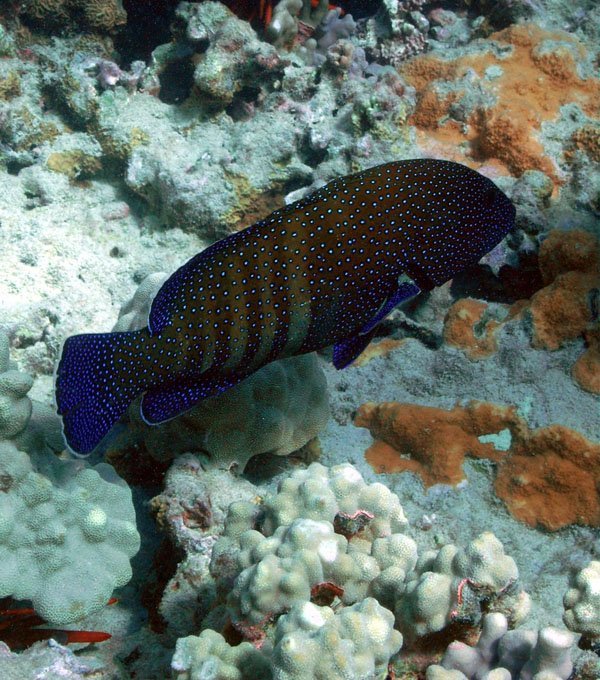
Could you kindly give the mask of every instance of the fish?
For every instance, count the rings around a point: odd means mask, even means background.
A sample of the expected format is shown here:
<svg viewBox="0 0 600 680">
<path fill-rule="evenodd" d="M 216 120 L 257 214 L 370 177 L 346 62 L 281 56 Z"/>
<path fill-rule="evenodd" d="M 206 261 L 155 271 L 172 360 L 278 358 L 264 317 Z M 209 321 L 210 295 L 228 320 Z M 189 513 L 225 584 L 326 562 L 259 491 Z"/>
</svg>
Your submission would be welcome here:
<svg viewBox="0 0 600 680">
<path fill-rule="evenodd" d="M 78 334 L 65 339 L 55 377 L 55 397 L 67 445 L 74 454 L 86 455 L 93 451 L 140 394 L 140 415 L 147 424 L 159 425 L 190 409 L 200 401 L 227 390 L 272 361 L 333 346 L 333 365 L 339 369 L 346 367 L 368 346 L 378 326 L 396 306 L 420 293 L 438 287 L 478 261 L 515 228 L 515 208 L 509 199 L 491 180 L 465 165 L 437 159 L 412 159 L 391 162 L 338 178 L 248 227 L 219 240 L 190 259 L 166 280 L 152 301 L 146 329 L 124 332 Z"/>
</svg>

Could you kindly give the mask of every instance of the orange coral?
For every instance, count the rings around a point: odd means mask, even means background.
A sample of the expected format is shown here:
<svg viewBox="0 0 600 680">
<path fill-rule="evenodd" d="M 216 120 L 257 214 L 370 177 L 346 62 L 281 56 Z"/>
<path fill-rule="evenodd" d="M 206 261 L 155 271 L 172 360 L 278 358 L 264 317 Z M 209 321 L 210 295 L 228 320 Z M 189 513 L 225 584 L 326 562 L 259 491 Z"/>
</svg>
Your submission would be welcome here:
<svg viewBox="0 0 600 680">
<path fill-rule="evenodd" d="M 447 344 L 463 350 L 472 359 L 482 359 L 496 352 L 496 333 L 503 324 L 526 310 L 532 323 L 532 343 L 535 348 L 554 350 L 560 348 L 565 342 L 584 336 L 588 345 L 587 350 L 573 367 L 573 377 L 584 390 L 600 394 L 600 353 L 598 338 L 598 290 L 600 286 L 600 245 L 593 235 L 581 230 L 564 231 L 553 230 L 542 244 L 539 252 L 538 265 L 544 287 L 539 290 L 528 300 L 520 300 L 507 309 L 507 317 L 501 321 L 489 318 L 487 303 L 471 299 L 460 299 L 450 309 L 444 321 L 444 338 Z"/>
<path fill-rule="evenodd" d="M 565 342 L 579 337 L 594 320 L 590 300 L 590 292 L 600 285 L 600 249 L 597 241 L 592 235 L 580 230 L 566 232 L 554 230 L 542 244 L 539 255 L 539 265 L 543 280 L 548 285 L 532 296 L 529 306 L 534 328 L 534 346 L 550 349 L 557 349 Z"/>
<path fill-rule="evenodd" d="M 596 394 L 600 394 L 600 328 L 596 328 L 585 332 L 584 335 L 587 345 L 585 352 L 579 358 L 574 365 L 572 371 L 573 377 L 582 389 Z"/>
<path fill-rule="evenodd" d="M 576 39 L 565 33 L 547 33 L 531 23 L 511 27 L 492 35 L 490 39 L 512 46 L 512 52 L 504 55 L 487 51 L 464 56 L 448 62 L 429 55 L 418 56 L 402 65 L 401 72 L 407 81 L 417 89 L 418 101 L 411 122 L 423 132 L 418 136 L 423 147 L 431 147 L 431 139 L 448 147 L 449 157 L 453 157 L 457 146 L 464 145 L 473 158 L 496 159 L 511 173 L 520 174 L 527 169 L 541 169 L 558 182 L 554 167 L 535 136 L 543 121 L 556 119 L 563 104 L 577 102 L 589 116 L 596 117 L 600 111 L 600 81 L 594 78 L 582 79 L 576 72 L 576 58 L 583 58 L 584 49 Z M 479 76 L 481 85 L 497 100 L 493 107 L 473 111 L 465 126 L 451 119 L 450 108 L 463 94 L 459 91 L 441 96 L 436 89 L 436 84 L 457 81 L 469 72 L 474 72 Z M 485 78 L 490 66 L 499 70 L 496 79 Z M 543 44 L 548 39 L 556 42 Z"/>
<path fill-rule="evenodd" d="M 600 248 L 597 240 L 591 233 L 576 229 L 569 231 L 552 230 L 539 249 L 539 266 L 543 281 L 546 285 L 552 282 L 560 275 L 569 272 L 599 273 L 600 269 Z"/>
<path fill-rule="evenodd" d="M 450 411 L 411 404 L 391 402 L 379 404 L 367 403 L 359 408 L 354 421 L 357 426 L 368 428 L 376 441 L 366 452 L 366 459 L 378 473 L 411 471 L 420 475 L 427 487 L 436 483 L 457 484 L 464 478 L 462 465 L 466 456 L 493 460 L 497 462 L 496 492 L 516 518 L 530 525 L 555 530 L 573 523 L 600 526 L 600 498 L 598 486 L 600 478 L 600 446 L 589 441 L 579 433 L 558 424 L 532 431 L 512 407 L 502 407 L 484 402 L 471 402 L 465 407 L 457 406 Z M 510 443 L 506 451 L 496 449 L 491 443 L 482 443 L 483 435 L 510 431 Z"/>
<path fill-rule="evenodd" d="M 449 309 L 444 322 L 444 339 L 447 344 L 464 350 L 471 359 L 480 359 L 491 355 L 498 349 L 495 335 L 497 329 L 501 326 L 501 322 L 494 319 L 486 319 L 488 306 L 486 302 L 468 298 L 459 300 Z"/>
<path fill-rule="evenodd" d="M 362 366 L 364 365 L 374 358 L 387 356 L 392 351 L 396 349 L 405 343 L 405 340 L 389 338 L 384 338 L 378 341 L 369 343 L 367 347 L 353 362 L 352 366 Z"/>
<path fill-rule="evenodd" d="M 573 134 L 571 140 L 573 148 L 564 153 L 567 158 L 572 159 L 574 150 L 576 149 L 585 153 L 595 162 L 600 162 L 600 125 L 589 124 L 577 129 Z"/>
<path fill-rule="evenodd" d="M 485 158 L 496 158 L 503 162 L 513 174 L 520 175 L 527 170 L 537 169 L 556 179 L 554 166 L 549 158 L 545 157 L 542 145 L 531 136 L 532 124 L 531 118 L 525 120 L 514 117 L 514 112 L 506 110 L 480 116 L 480 129 L 476 143 L 477 153 Z"/>
<path fill-rule="evenodd" d="M 593 276 L 577 272 L 568 272 L 561 275 L 551 284 L 536 293 L 530 300 L 529 309 L 533 323 L 533 343 L 535 347 L 553 350 L 560 348 L 566 341 L 572 340 L 582 335 L 588 323 L 592 321 L 590 306 L 588 300 L 588 292 L 593 286 Z"/>
<path fill-rule="evenodd" d="M 420 475 L 426 486 L 442 483 L 455 485 L 464 479 L 462 465 L 466 456 L 499 460 L 502 454 L 494 449 L 491 443 L 481 443 L 477 437 L 509 428 L 516 429 L 522 424 L 513 407 L 500 407 L 484 402 L 472 402 L 465 408 L 457 406 L 452 411 L 406 403 L 389 402 L 380 404 L 366 403 L 358 409 L 354 421 L 356 426 L 368 428 L 376 441 L 366 452 L 366 459 L 377 472 L 396 472 L 411 471 Z"/>
<path fill-rule="evenodd" d="M 532 526 L 539 525 L 550 530 L 556 530 L 573 523 L 600 527 L 600 501 L 597 488 L 600 478 L 600 446 L 589 441 L 579 433 L 559 425 L 552 425 L 529 433 L 522 440 L 517 440 L 506 459 L 499 465 L 495 486 L 496 493 L 506 504 L 510 512 L 518 519 Z"/>
</svg>

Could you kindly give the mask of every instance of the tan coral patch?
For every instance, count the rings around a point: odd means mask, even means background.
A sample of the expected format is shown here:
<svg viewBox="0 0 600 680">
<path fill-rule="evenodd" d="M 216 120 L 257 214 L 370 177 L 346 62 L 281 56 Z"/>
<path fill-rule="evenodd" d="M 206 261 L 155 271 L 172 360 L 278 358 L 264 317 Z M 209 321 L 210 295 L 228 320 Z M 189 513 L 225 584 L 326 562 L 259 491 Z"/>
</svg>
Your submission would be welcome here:
<svg viewBox="0 0 600 680">
<path fill-rule="evenodd" d="M 387 402 L 381 404 L 367 403 L 360 407 L 355 415 L 354 424 L 360 427 L 368 428 L 376 441 L 365 454 L 367 460 L 377 472 L 398 472 L 411 471 L 419 474 L 426 486 L 441 483 L 455 485 L 464 479 L 462 465 L 466 456 L 496 460 L 501 459 L 502 453 L 495 450 L 492 444 L 479 442 L 478 436 L 499 432 L 510 426 L 515 429 L 522 425 L 514 407 L 499 407 L 483 402 L 472 402 L 465 408 L 457 406 L 450 411 L 407 403 Z"/>
<path fill-rule="evenodd" d="M 578 359 L 573 366 L 572 373 L 573 377 L 582 389 L 595 394 L 600 394 L 600 328 L 596 328 L 583 333 L 587 346 L 584 352 Z"/>
<path fill-rule="evenodd" d="M 505 171 L 520 174 L 527 169 L 541 169 L 559 183 L 553 163 L 544 154 L 543 149 L 536 137 L 542 122 L 557 119 L 562 105 L 575 102 L 592 118 L 600 114 L 600 81 L 595 78 L 583 79 L 577 74 L 575 54 L 582 59 L 585 53 L 581 44 L 568 33 L 549 33 L 531 24 L 511 27 L 490 36 L 491 40 L 512 46 L 512 53 L 501 57 L 489 51 L 448 61 L 427 55 L 418 56 L 402 65 L 400 71 L 406 80 L 417 89 L 418 97 L 416 110 L 410 122 L 418 128 L 419 141 L 425 149 L 440 144 L 448 147 L 448 157 L 454 157 L 455 146 L 467 143 L 467 162 L 498 159 Z M 474 111 L 465 127 L 450 119 L 440 122 L 448 114 L 456 97 L 440 98 L 436 92 L 436 83 L 457 80 L 473 70 L 482 80 L 488 68 L 493 66 L 502 70 L 502 75 L 486 84 L 487 90 L 497 98 L 493 108 Z M 546 40 L 563 42 L 570 46 L 557 45 L 555 49 L 542 49 Z"/>
<path fill-rule="evenodd" d="M 560 425 L 552 425 L 530 433 L 513 447 L 509 456 L 499 465 L 495 486 L 496 493 L 503 499 L 511 513 L 520 520 L 532 526 L 538 525 L 550 530 L 556 530 L 570 524 L 580 524 L 600 527 L 600 505 L 597 487 L 600 480 L 600 446 L 594 444 L 578 433 Z"/>
<path fill-rule="evenodd" d="M 459 300 L 452 305 L 447 314 L 444 323 L 444 339 L 447 344 L 462 349 L 472 359 L 479 359 L 491 356 L 497 349 L 496 332 L 502 323 L 494 319 L 484 320 L 485 315 L 488 309 L 487 303 L 468 298 Z M 479 327 L 479 332 L 475 331 Z"/>
</svg>

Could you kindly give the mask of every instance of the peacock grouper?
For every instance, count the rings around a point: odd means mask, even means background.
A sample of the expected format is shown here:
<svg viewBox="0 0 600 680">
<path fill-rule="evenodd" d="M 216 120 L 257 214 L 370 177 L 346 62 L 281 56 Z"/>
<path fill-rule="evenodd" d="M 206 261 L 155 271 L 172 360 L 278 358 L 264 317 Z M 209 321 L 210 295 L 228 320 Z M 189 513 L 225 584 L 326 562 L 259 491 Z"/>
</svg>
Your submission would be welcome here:
<svg viewBox="0 0 600 680">
<path fill-rule="evenodd" d="M 94 449 L 136 397 L 142 393 L 141 416 L 148 424 L 159 424 L 183 412 L 201 400 L 227 390 L 269 362 L 333 345 L 333 363 L 338 369 L 347 366 L 366 348 L 378 325 L 401 301 L 440 285 L 479 260 L 515 226 L 515 207 L 492 181 L 464 165 L 442 160 L 423 159 L 392 162 L 336 179 L 302 199 L 276 211 L 264 219 L 211 245 L 179 268 L 162 286 L 152 303 L 147 327 L 138 331 L 75 335 L 65 341 L 56 376 L 56 400 L 68 444 L 75 453 L 86 454 Z"/>
</svg>

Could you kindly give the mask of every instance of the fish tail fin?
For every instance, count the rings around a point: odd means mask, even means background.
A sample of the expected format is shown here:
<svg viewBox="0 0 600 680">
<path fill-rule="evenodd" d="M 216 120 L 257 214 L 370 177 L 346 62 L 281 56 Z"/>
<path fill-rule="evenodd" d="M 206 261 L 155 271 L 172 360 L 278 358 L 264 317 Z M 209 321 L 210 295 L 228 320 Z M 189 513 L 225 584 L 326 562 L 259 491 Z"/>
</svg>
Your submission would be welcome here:
<svg viewBox="0 0 600 680">
<path fill-rule="evenodd" d="M 126 371 L 117 366 L 116 354 L 135 347 L 140 342 L 142 331 L 87 334 L 71 336 L 65 341 L 56 374 L 55 389 L 57 409 L 62 418 L 64 435 L 69 446 L 76 454 L 85 455 L 91 452 L 125 412 L 131 402 L 144 388 L 141 377 L 144 372 L 136 370 L 135 365 L 129 365 Z"/>
</svg>

